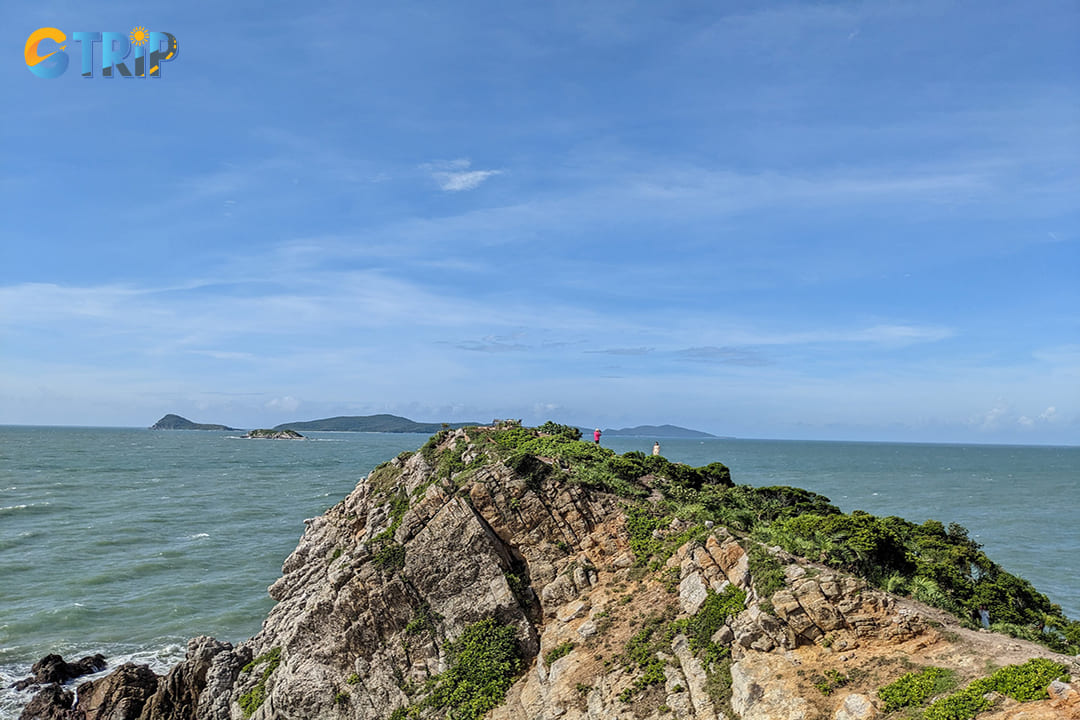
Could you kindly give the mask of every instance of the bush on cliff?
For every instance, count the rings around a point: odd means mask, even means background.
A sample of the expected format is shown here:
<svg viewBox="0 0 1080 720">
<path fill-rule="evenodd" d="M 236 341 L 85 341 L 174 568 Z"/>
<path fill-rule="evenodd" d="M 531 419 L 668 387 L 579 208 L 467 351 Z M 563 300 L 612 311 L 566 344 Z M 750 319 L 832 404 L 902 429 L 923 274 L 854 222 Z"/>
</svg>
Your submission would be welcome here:
<svg viewBox="0 0 1080 720">
<path fill-rule="evenodd" d="M 467 627 L 460 637 L 448 644 L 445 649 L 449 662 L 449 668 L 437 678 L 436 684 L 428 700 L 433 707 L 449 709 L 448 718 L 452 720 L 476 720 L 504 701 L 506 693 L 520 669 L 521 663 L 514 627 L 499 624 L 493 619 L 487 618 Z"/>
</svg>

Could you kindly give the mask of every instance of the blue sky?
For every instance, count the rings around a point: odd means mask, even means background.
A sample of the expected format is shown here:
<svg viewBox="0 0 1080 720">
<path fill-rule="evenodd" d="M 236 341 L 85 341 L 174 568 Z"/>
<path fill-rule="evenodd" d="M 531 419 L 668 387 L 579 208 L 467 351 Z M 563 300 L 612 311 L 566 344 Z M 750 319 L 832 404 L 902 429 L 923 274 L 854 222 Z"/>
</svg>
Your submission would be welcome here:
<svg viewBox="0 0 1080 720">
<path fill-rule="evenodd" d="M 3 4 L 0 128 L 0 423 L 146 426 L 167 412 L 245 427 L 340 414 L 396 413 L 422 420 L 547 419 L 603 427 L 669 422 L 721 434 L 752 437 L 1076 444 L 1080 433 L 1080 10 L 1076 2 L 679 2 L 243 3 L 60 2 Z M 27 36 L 44 25 L 66 32 L 160 30 L 177 36 L 180 52 L 158 79 L 80 78 L 76 43 L 68 72 L 51 81 L 34 76 L 22 60 Z"/>
</svg>

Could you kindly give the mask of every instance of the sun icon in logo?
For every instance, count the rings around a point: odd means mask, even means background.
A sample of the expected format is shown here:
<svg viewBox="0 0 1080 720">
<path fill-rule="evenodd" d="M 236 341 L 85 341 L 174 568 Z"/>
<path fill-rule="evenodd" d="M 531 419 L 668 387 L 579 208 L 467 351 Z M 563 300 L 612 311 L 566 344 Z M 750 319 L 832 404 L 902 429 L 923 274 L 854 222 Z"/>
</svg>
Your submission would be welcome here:
<svg viewBox="0 0 1080 720">
<path fill-rule="evenodd" d="M 143 26 L 138 26 L 131 31 L 129 36 L 131 41 L 134 45 L 141 46 L 146 45 L 149 38 L 149 34 Z"/>
</svg>

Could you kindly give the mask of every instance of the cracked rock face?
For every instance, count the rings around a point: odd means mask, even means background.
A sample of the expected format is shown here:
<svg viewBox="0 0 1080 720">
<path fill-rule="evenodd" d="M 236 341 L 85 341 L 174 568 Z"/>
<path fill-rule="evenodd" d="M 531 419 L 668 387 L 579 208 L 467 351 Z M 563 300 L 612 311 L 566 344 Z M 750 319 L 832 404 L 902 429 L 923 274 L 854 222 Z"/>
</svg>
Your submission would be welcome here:
<svg viewBox="0 0 1080 720">
<path fill-rule="evenodd" d="M 870 720 L 880 712 L 876 688 L 902 675 L 909 657 L 967 668 L 981 667 L 994 653 L 975 650 L 978 633 L 956 662 L 946 660 L 947 642 L 915 607 L 841 573 L 774 551 L 785 567 L 784 586 L 769 598 L 757 598 L 746 547 L 754 541 L 711 525 L 652 565 L 634 556 L 622 499 L 564 482 L 524 477 L 484 454 L 465 429 L 441 434 L 438 445 L 378 467 L 345 499 L 322 516 L 307 521 L 305 533 L 269 592 L 277 602 L 257 635 L 236 647 L 203 637 L 190 640 L 186 660 L 160 679 L 144 667 L 124 666 L 111 675 L 79 687 L 78 697 L 57 685 L 49 685 L 23 719 L 108 720 L 262 720 L 329 718 L 386 720 L 412 706 L 419 718 L 442 718 L 446 711 L 416 707 L 429 680 L 447 670 L 446 646 L 475 622 L 491 617 L 514 630 L 523 665 L 502 703 L 487 715 L 496 720 L 725 720 Z M 735 591 L 747 601 L 695 641 L 687 628 L 715 595 Z M 844 675 L 844 689 L 825 695 L 815 685 L 829 671 Z M 1067 684 L 1053 700 L 1071 713 L 1080 696 Z M 655 539 L 679 536 L 689 525 L 676 520 Z M 438 459 L 452 452 L 464 469 L 444 471 Z M 648 642 L 648 653 L 631 663 L 632 647 Z"/>
</svg>

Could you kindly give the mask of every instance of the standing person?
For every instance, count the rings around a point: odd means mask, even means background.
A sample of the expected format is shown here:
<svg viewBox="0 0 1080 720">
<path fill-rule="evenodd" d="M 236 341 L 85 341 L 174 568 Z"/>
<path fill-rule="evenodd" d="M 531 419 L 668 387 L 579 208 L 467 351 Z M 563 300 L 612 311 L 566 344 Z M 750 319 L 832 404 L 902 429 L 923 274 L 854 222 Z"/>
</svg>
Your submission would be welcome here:
<svg viewBox="0 0 1080 720">
<path fill-rule="evenodd" d="M 653 443 L 655 444 L 654 445 L 652 449 L 652 455 L 655 456 L 659 456 L 660 454 L 660 446 L 658 441 Z"/>
<path fill-rule="evenodd" d="M 601 431 L 599 428 L 596 428 L 594 432 L 594 442 L 597 446 L 600 443 Z"/>
</svg>

